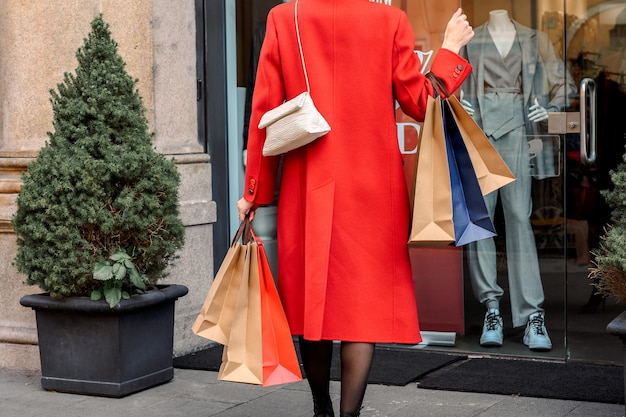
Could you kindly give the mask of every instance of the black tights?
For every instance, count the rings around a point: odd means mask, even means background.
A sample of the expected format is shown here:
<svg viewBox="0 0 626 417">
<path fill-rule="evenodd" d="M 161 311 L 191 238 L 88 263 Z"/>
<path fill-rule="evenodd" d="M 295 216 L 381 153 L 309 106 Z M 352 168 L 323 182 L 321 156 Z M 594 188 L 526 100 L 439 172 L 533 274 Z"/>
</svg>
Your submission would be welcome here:
<svg viewBox="0 0 626 417">
<path fill-rule="evenodd" d="M 376 344 L 370 343 L 342 342 L 340 351 L 341 359 L 341 392 L 340 409 L 342 413 L 347 413 L 358 416 L 363 400 Z M 305 373 L 312 392 L 317 417 L 332 417 L 332 405 L 329 393 L 330 372 L 333 348 L 333 342 L 328 340 L 316 341 L 309 341 L 300 336 L 299 342 Z"/>
</svg>

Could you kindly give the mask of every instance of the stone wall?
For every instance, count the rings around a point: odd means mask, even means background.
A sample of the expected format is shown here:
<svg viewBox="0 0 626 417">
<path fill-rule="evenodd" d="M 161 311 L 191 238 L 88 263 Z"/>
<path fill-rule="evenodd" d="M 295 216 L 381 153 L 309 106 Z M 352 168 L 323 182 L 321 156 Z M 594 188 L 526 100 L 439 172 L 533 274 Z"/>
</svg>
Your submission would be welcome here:
<svg viewBox="0 0 626 417">
<path fill-rule="evenodd" d="M 119 46 L 119 52 L 126 62 L 129 74 L 139 80 L 138 88 L 146 106 L 148 119 L 155 134 L 155 147 L 167 156 L 175 159 L 182 181 L 180 192 L 181 215 L 187 231 L 185 247 L 181 251 L 179 260 L 171 269 L 168 281 L 189 286 L 190 294 L 178 301 L 176 314 L 175 351 L 180 354 L 194 350 L 207 342 L 191 334 L 190 328 L 201 306 L 213 273 L 212 244 L 212 224 L 216 219 L 216 209 L 211 194 L 210 159 L 198 142 L 196 100 L 196 38 L 194 1 L 146 0 L 129 2 L 120 0 L 83 0 L 79 2 L 59 0 L 40 2 L 21 0 L 3 0 L 0 12 L 0 368 L 39 369 L 36 331 L 33 312 L 19 305 L 20 296 L 40 290 L 20 284 L 25 280 L 11 264 L 16 252 L 15 236 L 9 224 L 20 185 L 20 175 L 46 141 L 52 118 L 49 90 L 62 80 L 63 72 L 73 72 L 77 65 L 75 54 L 90 30 L 90 23 L 97 14 L 102 14 Z"/>
</svg>

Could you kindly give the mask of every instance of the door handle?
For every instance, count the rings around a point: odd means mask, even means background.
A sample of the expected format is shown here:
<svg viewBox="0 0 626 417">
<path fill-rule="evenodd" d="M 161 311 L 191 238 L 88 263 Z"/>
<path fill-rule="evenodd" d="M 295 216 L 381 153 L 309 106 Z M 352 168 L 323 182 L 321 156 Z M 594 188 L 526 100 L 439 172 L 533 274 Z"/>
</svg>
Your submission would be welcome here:
<svg viewBox="0 0 626 417">
<path fill-rule="evenodd" d="M 580 133 L 581 112 L 548 112 L 548 134 L 563 134 Z"/>
<path fill-rule="evenodd" d="M 597 139 L 596 116 L 596 88 L 595 81 L 590 78 L 584 78 L 580 83 L 580 157 L 583 164 L 589 165 L 595 163 L 597 152 Z"/>
</svg>

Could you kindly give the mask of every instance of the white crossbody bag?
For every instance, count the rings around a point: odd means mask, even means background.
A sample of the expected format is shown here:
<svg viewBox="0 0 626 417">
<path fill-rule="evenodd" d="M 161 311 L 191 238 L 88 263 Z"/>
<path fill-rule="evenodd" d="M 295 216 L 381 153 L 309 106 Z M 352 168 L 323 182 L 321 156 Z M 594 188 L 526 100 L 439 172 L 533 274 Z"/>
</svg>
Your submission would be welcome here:
<svg viewBox="0 0 626 417">
<path fill-rule="evenodd" d="M 297 14 L 298 0 L 295 1 L 294 11 L 296 32 L 301 60 L 306 82 L 307 90 L 277 107 L 266 112 L 262 117 L 258 125 L 259 129 L 266 129 L 266 137 L 263 149 L 263 156 L 279 155 L 308 144 L 332 130 L 328 123 L 316 108 L 310 95 L 310 86 L 301 43 Z"/>
</svg>

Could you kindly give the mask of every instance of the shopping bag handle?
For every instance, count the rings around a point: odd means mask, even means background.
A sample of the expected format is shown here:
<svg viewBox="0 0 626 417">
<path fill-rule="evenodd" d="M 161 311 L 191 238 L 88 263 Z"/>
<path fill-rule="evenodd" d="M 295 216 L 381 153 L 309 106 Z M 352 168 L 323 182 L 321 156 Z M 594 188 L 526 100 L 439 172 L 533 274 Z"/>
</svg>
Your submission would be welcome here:
<svg viewBox="0 0 626 417">
<path fill-rule="evenodd" d="M 447 89 L 443 81 L 433 73 L 429 72 L 425 74 L 425 75 L 433 85 L 435 94 L 434 92 L 435 97 L 437 97 L 443 95 L 447 98 L 451 95 Z"/>
<path fill-rule="evenodd" d="M 236 242 L 238 242 L 241 238 L 244 245 L 252 241 L 253 238 L 251 221 L 249 215 L 246 215 L 243 221 L 242 220 L 230 246 L 234 246 Z"/>
</svg>

